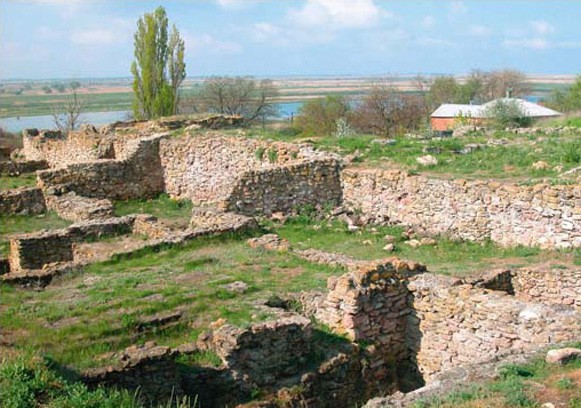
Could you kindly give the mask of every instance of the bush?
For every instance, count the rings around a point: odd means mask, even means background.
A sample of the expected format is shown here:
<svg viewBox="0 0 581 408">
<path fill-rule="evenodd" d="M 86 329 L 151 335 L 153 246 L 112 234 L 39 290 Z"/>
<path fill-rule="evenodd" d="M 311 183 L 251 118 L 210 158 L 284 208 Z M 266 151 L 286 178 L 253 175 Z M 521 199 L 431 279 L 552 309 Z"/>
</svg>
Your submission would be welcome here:
<svg viewBox="0 0 581 408">
<path fill-rule="evenodd" d="M 342 119 L 347 123 L 349 115 L 351 110 L 348 101 L 343 96 L 326 96 L 328 97 L 309 100 L 300 108 L 298 117 L 296 119 L 296 124 L 302 133 L 310 135 L 319 136 L 334 134 L 337 129 L 337 122 Z"/>
<path fill-rule="evenodd" d="M 527 127 L 531 125 L 532 119 L 526 116 L 517 102 L 513 100 L 503 100 L 501 99 L 489 105 L 484 112 L 485 116 L 489 119 L 492 126 L 499 129 L 522 127 Z"/>
</svg>

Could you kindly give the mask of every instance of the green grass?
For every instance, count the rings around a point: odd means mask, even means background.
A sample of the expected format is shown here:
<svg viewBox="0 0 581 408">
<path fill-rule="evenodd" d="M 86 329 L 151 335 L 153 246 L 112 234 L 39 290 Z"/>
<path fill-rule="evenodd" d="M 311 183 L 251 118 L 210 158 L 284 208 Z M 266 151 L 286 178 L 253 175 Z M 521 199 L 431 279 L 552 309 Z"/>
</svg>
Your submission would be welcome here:
<svg viewBox="0 0 581 408">
<path fill-rule="evenodd" d="M 165 193 L 155 199 L 147 200 L 139 200 L 119 201 L 114 203 L 114 213 L 119 216 L 131 214 L 142 213 L 150 214 L 163 220 L 188 220 L 191 218 L 192 204 L 189 200 L 174 200 L 170 198 Z"/>
<path fill-rule="evenodd" d="M 52 114 L 54 106 L 59 106 L 71 95 L 54 93 L 46 95 L 4 95 L 0 96 L 0 117 L 25 116 L 48 115 Z M 86 95 L 79 95 L 79 100 L 83 102 L 84 112 L 115 111 L 130 110 L 133 96 L 132 92 L 121 92 L 119 93 L 98 93 Z"/>
<path fill-rule="evenodd" d="M 45 229 L 54 229 L 63 228 L 71 224 L 71 222 L 62 219 L 57 216 L 56 213 L 48 212 L 49 213 L 38 215 L 26 215 L 0 216 L 0 256 L 6 256 L 8 253 L 8 242 L 10 234 L 28 233 L 38 231 Z"/>
<path fill-rule="evenodd" d="M 437 240 L 437 245 L 412 248 L 405 244 L 401 235 L 403 227 L 367 227 L 355 233 L 348 231 L 346 225 L 340 222 L 315 221 L 307 217 L 298 217 L 288 221 L 283 225 L 271 225 L 272 230 L 290 241 L 294 248 L 299 249 L 314 248 L 332 252 L 342 253 L 358 259 L 368 260 L 385 258 L 393 255 L 425 264 L 431 272 L 460 276 L 473 272 L 485 271 L 495 266 L 514 267 L 537 263 L 551 258 L 557 265 L 560 261 L 570 265 L 577 252 L 542 251 L 536 248 L 520 247 L 502 248 L 489 241 L 480 243 L 455 241 L 443 238 Z M 386 244 L 384 235 L 392 235 L 395 239 L 396 251 L 391 254 L 382 249 Z"/>
<path fill-rule="evenodd" d="M 91 391 L 82 383 L 63 377 L 49 359 L 32 356 L 18 358 L 13 361 L 4 361 L 0 363 L 0 407 L 5 408 L 24 408 L 41 406 L 48 408 L 74 407 L 115 408 L 136 408 L 142 406 L 135 397 L 126 391 L 99 388 Z"/>
<path fill-rule="evenodd" d="M 415 402 L 414 408 L 451 408 L 486 407 L 493 406 L 501 408 L 536 408 L 547 402 L 553 402 L 557 406 L 578 407 L 581 400 L 581 390 L 575 383 L 573 375 L 581 370 L 581 360 L 577 360 L 564 366 L 552 365 L 546 363 L 543 358 L 538 357 L 526 364 L 518 365 L 507 365 L 499 368 L 499 379 L 491 382 L 478 384 L 468 384 L 445 396 Z M 558 398 L 562 405 L 557 404 L 555 400 L 547 401 L 543 394 L 550 390 L 552 398 Z"/>
<path fill-rule="evenodd" d="M 164 249 L 158 251 L 146 250 L 134 256 L 118 257 L 110 261 L 89 266 L 82 272 L 57 285 L 51 285 L 42 292 L 33 292 L 0 285 L 0 326 L 17 336 L 15 342 L 20 350 L 34 350 L 52 355 L 59 363 L 81 368 L 105 364 L 101 357 L 106 352 L 116 351 L 135 343 L 154 340 L 159 344 L 174 346 L 195 340 L 200 332 L 216 319 L 223 318 L 229 323 L 242 326 L 270 317 L 255 306 L 257 300 L 266 299 L 273 294 L 325 287 L 328 276 L 342 273 L 342 269 L 314 265 L 287 253 L 269 253 L 267 257 L 262 250 L 250 248 L 240 236 L 201 239 L 183 246 Z M 136 331 L 136 323 L 144 317 L 175 310 L 182 310 L 183 320 L 169 329 Z M 249 289 L 243 294 L 229 293 L 223 286 L 234 281 L 244 281 Z"/>
<path fill-rule="evenodd" d="M 28 173 L 17 176 L 11 177 L 13 176 L 0 176 L 0 190 L 14 189 L 22 187 L 36 187 L 36 174 L 32 173 Z"/>
<path fill-rule="evenodd" d="M 372 141 L 382 138 L 374 135 L 356 135 L 337 139 L 333 136 L 315 137 L 306 139 L 296 129 L 278 126 L 265 129 L 253 128 L 247 131 L 249 137 L 291 142 L 299 140 L 311 142 L 317 148 L 338 153 L 344 156 L 358 154 L 354 162 L 367 166 L 388 166 L 406 169 L 414 173 L 459 177 L 469 179 L 491 178 L 500 179 L 512 179 L 529 182 L 535 178 L 537 183 L 542 178 L 555 178 L 561 173 L 577 166 L 581 163 L 581 135 L 517 135 L 505 132 L 498 132 L 492 136 L 487 137 L 477 132 L 461 138 L 454 138 L 425 140 L 413 139 L 402 136 L 394 137 L 395 143 L 391 145 L 383 145 Z M 509 141 L 509 145 L 487 146 L 467 154 L 457 154 L 468 144 L 485 145 L 489 139 L 504 139 Z M 430 153 L 438 159 L 438 165 L 423 168 L 417 164 L 416 158 Z M 548 169 L 536 170 L 531 166 L 538 161 L 544 161 L 549 165 Z"/>
</svg>

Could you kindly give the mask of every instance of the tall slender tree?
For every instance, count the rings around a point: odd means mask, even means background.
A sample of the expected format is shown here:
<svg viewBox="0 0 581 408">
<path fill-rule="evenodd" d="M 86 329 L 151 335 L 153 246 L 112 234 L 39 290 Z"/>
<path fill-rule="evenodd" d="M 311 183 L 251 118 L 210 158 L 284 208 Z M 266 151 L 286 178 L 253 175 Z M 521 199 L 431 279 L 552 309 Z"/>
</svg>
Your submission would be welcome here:
<svg viewBox="0 0 581 408">
<path fill-rule="evenodd" d="M 165 9 L 160 6 L 152 13 L 147 13 L 139 19 L 134 37 L 134 51 L 135 59 L 132 64 L 131 71 L 134 78 L 133 83 L 134 98 L 133 111 L 135 119 L 149 119 L 176 114 L 179 95 L 178 90 L 186 75 L 184 58 L 185 50 L 185 44 L 174 24 L 168 37 L 168 20 Z"/>
</svg>

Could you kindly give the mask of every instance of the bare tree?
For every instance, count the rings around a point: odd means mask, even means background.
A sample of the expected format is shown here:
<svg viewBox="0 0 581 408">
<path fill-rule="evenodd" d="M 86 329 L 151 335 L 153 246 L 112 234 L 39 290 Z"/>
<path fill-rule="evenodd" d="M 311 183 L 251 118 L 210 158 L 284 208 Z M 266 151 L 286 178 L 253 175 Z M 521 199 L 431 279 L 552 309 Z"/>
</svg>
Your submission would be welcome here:
<svg viewBox="0 0 581 408">
<path fill-rule="evenodd" d="M 213 77 L 204 81 L 199 95 L 198 110 L 201 110 L 231 115 L 240 115 L 250 122 L 262 119 L 263 120 L 267 117 L 277 115 L 276 107 L 273 103 L 273 99 L 278 95 L 278 91 L 271 80 L 266 79 L 259 81 L 246 77 Z"/>
<path fill-rule="evenodd" d="M 55 125 L 63 134 L 67 134 L 72 131 L 77 130 L 81 123 L 80 117 L 84 109 L 84 104 L 78 97 L 76 90 L 60 105 L 53 107 L 53 112 L 52 114 Z"/>
<path fill-rule="evenodd" d="M 361 103 L 357 108 L 353 116 L 353 123 L 358 130 L 377 134 L 388 135 L 417 128 L 422 122 L 426 114 L 426 107 L 421 96 L 416 95 L 399 91 L 392 85 L 374 85 L 369 94 L 364 96 Z"/>
</svg>

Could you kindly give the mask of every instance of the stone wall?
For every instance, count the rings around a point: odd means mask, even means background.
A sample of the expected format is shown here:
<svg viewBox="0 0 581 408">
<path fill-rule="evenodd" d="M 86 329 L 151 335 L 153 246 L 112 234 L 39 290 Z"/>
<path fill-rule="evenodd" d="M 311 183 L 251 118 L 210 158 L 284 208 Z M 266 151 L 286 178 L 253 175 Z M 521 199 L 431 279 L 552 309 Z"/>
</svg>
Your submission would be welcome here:
<svg viewBox="0 0 581 408">
<path fill-rule="evenodd" d="M 71 221 L 76 222 L 95 219 L 103 219 L 113 217 L 113 206 L 110 200 L 104 199 L 89 198 L 77 195 L 75 192 L 68 192 L 64 193 L 51 190 L 52 194 L 46 193 L 46 205 L 48 209 L 56 212 L 60 218 Z"/>
<path fill-rule="evenodd" d="M 110 159 L 114 158 L 112 139 L 104 136 L 96 132 L 86 131 L 73 132 L 66 136 L 58 132 L 54 132 L 44 131 L 40 132 L 35 129 L 31 129 L 23 132 L 23 143 L 22 154 L 29 160 L 42 160 L 47 161 L 50 167 L 63 167 L 69 164 L 90 161 L 107 158 Z"/>
<path fill-rule="evenodd" d="M 72 261 L 74 256 L 73 243 L 105 236 L 119 235 L 131 233 L 131 229 L 134 219 L 131 215 L 126 217 L 112 218 L 102 221 L 90 221 L 74 224 L 66 228 L 37 233 L 25 234 L 13 236 L 10 240 L 10 251 L 9 260 L 11 273 L 29 269 L 40 269 L 49 264 L 57 262 L 67 262 Z"/>
<path fill-rule="evenodd" d="M 327 154 L 316 152 L 312 148 L 284 143 L 276 143 L 237 137 L 226 137 L 218 135 L 209 135 L 193 138 L 173 138 L 162 141 L 160 145 L 161 160 L 164 171 L 166 191 L 171 197 L 191 199 L 195 204 L 216 204 L 229 210 L 247 214 L 268 213 L 278 211 L 285 211 L 298 206 L 309 205 L 339 204 L 341 200 L 340 166 L 337 160 Z"/>
<path fill-rule="evenodd" d="M 0 190 L 0 216 L 41 214 L 46 211 L 45 199 L 40 188 L 19 188 L 19 189 L 5 190 Z"/>
<path fill-rule="evenodd" d="M 581 310 L 581 268 L 564 268 L 543 266 L 545 267 L 533 267 L 519 268 L 511 273 L 511 281 L 512 287 L 516 296 L 524 300 L 550 304 L 572 306 Z"/>
<path fill-rule="evenodd" d="M 232 184 L 244 173 L 253 169 L 272 166 L 268 158 L 268 150 L 276 152 L 276 163 L 282 163 L 290 161 L 294 157 L 298 157 L 299 148 L 289 144 L 278 144 L 272 145 L 264 141 L 235 137 L 227 137 L 216 134 L 207 136 L 172 138 L 162 141 L 160 145 L 160 152 L 167 192 L 173 198 L 190 199 L 197 204 L 215 203 L 226 199 L 232 189 Z M 273 152 L 271 158 L 275 158 Z"/>
<path fill-rule="evenodd" d="M 581 315 L 573 309 L 522 301 L 505 293 L 478 288 L 447 277 L 428 274 L 423 274 L 411 278 L 408 287 L 414 297 L 412 306 L 414 313 L 409 316 L 412 328 L 415 324 L 420 330 L 413 332 L 408 331 L 408 344 L 425 379 L 429 379 L 436 373 L 464 365 L 488 361 L 502 354 L 517 353 L 536 350 L 551 344 L 573 341 L 581 336 Z"/>
<path fill-rule="evenodd" d="M 521 245 L 548 248 L 560 248 L 581 247 L 581 185 L 548 186 L 544 184 L 532 186 L 519 186 L 512 184 L 487 181 L 472 181 L 435 179 L 422 176 L 413 176 L 401 171 L 348 169 L 343 172 L 344 198 L 347 204 L 363 213 L 377 223 L 390 223 L 407 225 L 431 234 L 447 235 L 453 238 L 477 241 L 489 239 L 503 246 Z"/>
<path fill-rule="evenodd" d="M 307 365 L 311 351 L 311 323 L 309 319 L 298 315 L 294 315 L 277 320 L 255 325 L 248 329 L 242 329 L 229 325 L 225 325 L 201 336 L 199 343 L 201 347 L 213 350 L 222 358 L 224 366 L 231 370 L 235 379 L 246 379 L 259 386 L 271 385 L 282 379 L 296 375 Z"/>
<path fill-rule="evenodd" d="M 25 173 L 30 173 L 48 168 L 48 163 L 44 160 L 19 160 L 17 161 L 10 161 L 0 162 L 0 175 L 4 175 L 15 176 Z"/>
<path fill-rule="evenodd" d="M 227 199 L 226 206 L 229 210 L 249 215 L 262 214 L 271 214 L 275 212 L 282 212 L 286 213 L 304 206 L 321 207 L 326 205 L 337 206 L 342 202 L 342 193 L 340 175 L 341 165 L 334 159 L 327 160 L 314 160 L 296 164 L 290 164 L 274 168 L 249 171 L 237 180 L 231 193 Z"/>
<path fill-rule="evenodd" d="M 104 160 L 71 164 L 65 168 L 42 171 L 38 173 L 41 188 L 48 192 L 51 188 L 61 188 L 65 186 L 67 190 L 73 191 L 79 195 L 92 198 L 107 198 L 117 200 L 123 200 L 135 198 L 153 198 L 164 191 L 164 183 L 159 154 L 159 141 L 168 135 L 159 134 L 142 139 L 129 141 L 131 154 L 124 160 Z"/>
</svg>

